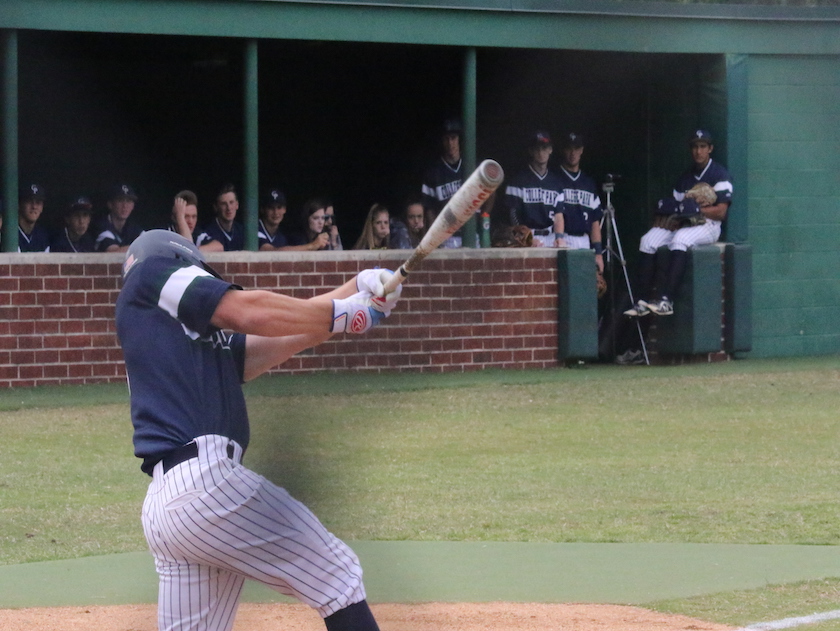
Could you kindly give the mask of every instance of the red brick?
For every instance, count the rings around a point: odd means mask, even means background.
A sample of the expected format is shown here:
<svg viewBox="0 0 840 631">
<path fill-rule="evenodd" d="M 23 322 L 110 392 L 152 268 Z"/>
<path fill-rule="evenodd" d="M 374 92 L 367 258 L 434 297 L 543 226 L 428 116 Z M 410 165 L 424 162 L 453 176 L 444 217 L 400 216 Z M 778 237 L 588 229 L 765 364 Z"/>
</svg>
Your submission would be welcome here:
<svg viewBox="0 0 840 631">
<path fill-rule="evenodd" d="M 35 324 L 33 321 L 15 320 L 9 323 L 10 327 L 10 334 L 15 335 L 20 335 L 33 334 L 35 331 Z"/>
<path fill-rule="evenodd" d="M 93 289 L 93 279 L 89 277 L 79 276 L 65 277 L 62 279 L 66 282 L 68 291 L 81 291 Z"/>
<path fill-rule="evenodd" d="M 81 264 L 62 264 L 60 267 L 60 274 L 63 276 L 86 276 L 85 266 Z"/>
<path fill-rule="evenodd" d="M 66 364 L 52 364 L 44 366 L 44 376 L 49 378 L 68 377 L 68 368 Z"/>
<path fill-rule="evenodd" d="M 0 274 L 0 292 L 15 292 L 19 291 L 19 283 L 20 279 L 17 277 L 7 277 Z M 7 266 L 0 266 L 1 267 L 9 267 Z"/>
<path fill-rule="evenodd" d="M 21 365 L 19 368 L 19 377 L 22 379 L 38 379 L 43 377 L 43 366 L 37 365 L 27 364 L 29 365 Z"/>
</svg>

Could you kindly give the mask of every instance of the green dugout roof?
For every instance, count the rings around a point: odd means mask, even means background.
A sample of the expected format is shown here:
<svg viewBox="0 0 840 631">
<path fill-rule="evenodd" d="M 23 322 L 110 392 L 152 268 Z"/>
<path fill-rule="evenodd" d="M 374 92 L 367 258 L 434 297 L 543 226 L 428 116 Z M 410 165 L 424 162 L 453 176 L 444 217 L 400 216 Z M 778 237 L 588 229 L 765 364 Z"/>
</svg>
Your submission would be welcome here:
<svg viewBox="0 0 840 631">
<path fill-rule="evenodd" d="M 0 9 L 0 28 L 72 31 L 369 42 L 387 42 L 486 47 L 541 48 L 642 52 L 776 54 L 840 54 L 840 6 L 801 7 L 604 0 L 445 0 L 369 0 L 365 2 L 334 0 L 330 2 L 271 0 L 4 0 Z"/>
</svg>

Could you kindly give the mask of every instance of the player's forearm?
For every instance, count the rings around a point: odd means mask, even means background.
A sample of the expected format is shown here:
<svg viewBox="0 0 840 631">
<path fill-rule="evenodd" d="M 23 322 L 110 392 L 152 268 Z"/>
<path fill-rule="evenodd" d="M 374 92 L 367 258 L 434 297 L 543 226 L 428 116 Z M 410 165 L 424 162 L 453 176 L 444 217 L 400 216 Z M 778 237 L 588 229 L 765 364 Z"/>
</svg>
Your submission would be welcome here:
<svg viewBox="0 0 840 631">
<path fill-rule="evenodd" d="M 276 338 L 270 338 L 253 335 L 246 336 L 246 349 L 244 373 L 244 380 L 249 381 L 283 363 L 296 354 L 306 349 L 320 344 L 331 336 L 327 331 L 315 334 L 306 334 Z"/>
<path fill-rule="evenodd" d="M 329 331 L 332 321 L 332 301 L 326 297 L 317 297 L 305 300 L 261 290 L 249 291 L 241 291 L 231 290 L 226 293 L 217 306 L 211 321 L 214 326 L 247 334 L 269 337 L 282 337 L 292 335 L 323 333 Z"/>
<path fill-rule="evenodd" d="M 729 204 L 727 203 L 719 203 L 711 206 L 701 207 L 701 212 L 706 218 L 718 221 L 723 221 L 726 217 Z"/>
</svg>

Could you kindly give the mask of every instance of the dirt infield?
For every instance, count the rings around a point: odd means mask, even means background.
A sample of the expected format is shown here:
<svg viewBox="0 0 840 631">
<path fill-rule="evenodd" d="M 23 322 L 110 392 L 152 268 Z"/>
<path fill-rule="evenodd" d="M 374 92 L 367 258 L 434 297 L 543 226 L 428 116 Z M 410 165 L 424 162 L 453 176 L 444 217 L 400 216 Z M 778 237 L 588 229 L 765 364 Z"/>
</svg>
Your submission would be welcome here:
<svg viewBox="0 0 840 631">
<path fill-rule="evenodd" d="M 480 603 L 379 604 L 372 607 L 382 631 L 541 631 L 554 630 L 575 631 L 728 631 L 734 627 L 697 620 L 683 616 L 661 614 L 640 608 L 623 606 L 575 604 L 496 603 Z M 0 610 L 0 629 L 10 631 L 156 631 L 155 607 L 151 605 L 45 608 Z M 242 604 L 233 631 L 323 631 L 324 626 L 319 616 L 306 606 L 297 604 Z"/>
</svg>

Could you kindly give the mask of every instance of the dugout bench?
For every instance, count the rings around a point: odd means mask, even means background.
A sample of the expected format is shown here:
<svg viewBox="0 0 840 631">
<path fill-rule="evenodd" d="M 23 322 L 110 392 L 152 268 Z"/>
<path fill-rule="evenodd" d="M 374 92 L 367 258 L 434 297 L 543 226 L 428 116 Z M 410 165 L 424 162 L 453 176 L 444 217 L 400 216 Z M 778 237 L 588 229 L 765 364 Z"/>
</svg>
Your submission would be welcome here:
<svg viewBox="0 0 840 631">
<path fill-rule="evenodd" d="M 718 243 L 690 249 L 685 273 L 675 305 L 675 315 L 666 317 L 646 316 L 652 319 L 648 337 L 648 352 L 658 361 L 690 357 L 710 361 L 714 355 L 730 355 L 751 350 L 752 340 L 751 316 L 752 308 L 752 253 L 749 244 Z M 558 250 L 557 260 L 558 322 L 558 361 L 599 359 L 598 322 L 598 302 L 594 279 L 594 253 L 590 250 Z M 657 256 L 669 256 L 667 247 L 658 251 Z M 616 281 L 624 285 L 624 278 L 616 274 Z"/>
</svg>

